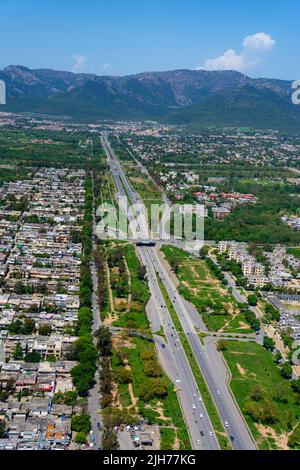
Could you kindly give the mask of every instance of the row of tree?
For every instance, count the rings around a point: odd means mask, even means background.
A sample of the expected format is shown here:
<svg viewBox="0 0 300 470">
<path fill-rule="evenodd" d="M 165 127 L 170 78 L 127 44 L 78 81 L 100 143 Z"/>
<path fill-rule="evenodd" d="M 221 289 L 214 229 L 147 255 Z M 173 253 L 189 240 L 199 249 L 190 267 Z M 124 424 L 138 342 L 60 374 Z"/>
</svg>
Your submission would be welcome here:
<svg viewBox="0 0 300 470">
<path fill-rule="evenodd" d="M 74 384 L 79 395 L 83 397 L 87 396 L 91 387 L 93 386 L 96 369 L 97 352 L 93 343 L 92 328 L 93 320 L 92 309 L 92 299 L 93 285 L 90 266 L 91 266 L 92 239 L 93 223 L 93 187 L 92 180 L 89 176 L 86 181 L 85 190 L 85 209 L 83 226 L 82 231 L 83 255 L 81 267 L 80 300 L 80 309 L 78 313 L 77 334 L 79 338 L 72 347 L 69 353 L 69 359 L 78 361 L 78 365 L 73 368 L 71 373 Z"/>
</svg>

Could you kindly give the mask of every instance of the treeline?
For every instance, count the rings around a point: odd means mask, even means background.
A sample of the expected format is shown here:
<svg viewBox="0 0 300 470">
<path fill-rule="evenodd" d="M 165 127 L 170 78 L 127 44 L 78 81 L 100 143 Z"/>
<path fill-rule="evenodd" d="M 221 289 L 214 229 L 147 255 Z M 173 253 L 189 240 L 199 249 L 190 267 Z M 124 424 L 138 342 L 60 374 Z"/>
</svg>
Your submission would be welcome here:
<svg viewBox="0 0 300 470">
<path fill-rule="evenodd" d="M 107 286 L 106 273 L 105 261 L 106 262 L 105 252 L 102 246 L 99 245 L 97 250 L 95 250 L 93 255 L 94 257 L 94 261 L 97 274 L 97 294 L 98 304 L 100 312 L 101 317 L 103 321 L 105 317 L 105 308 L 107 301 L 107 291 L 106 284 Z"/>
<path fill-rule="evenodd" d="M 234 188 L 238 191 L 251 193 L 259 198 L 259 202 L 255 205 L 245 205 L 238 207 L 224 220 L 220 221 L 208 218 L 205 224 L 205 238 L 211 240 L 234 240 L 242 242 L 251 242 L 261 244 L 294 244 L 296 245 L 300 243 L 300 233 L 295 231 L 293 232 L 290 227 L 281 221 L 281 214 L 297 214 L 299 207 L 299 188 L 288 185 L 284 186 L 277 184 L 266 186 L 259 184 L 245 184 Z"/>
<path fill-rule="evenodd" d="M 102 450 L 118 450 L 119 446 L 117 436 L 114 430 L 116 424 L 113 419 L 113 390 L 114 386 L 113 381 L 113 375 L 111 367 L 111 358 L 113 353 L 112 348 L 112 336 L 108 328 L 102 326 L 96 334 L 97 338 L 97 345 L 100 357 L 100 362 L 101 366 L 100 377 L 101 405 L 103 421 L 102 446 L 101 446 Z"/>
<path fill-rule="evenodd" d="M 248 304 L 241 304 L 239 305 L 241 313 L 243 313 L 247 321 L 251 328 L 255 331 L 259 331 L 260 329 L 260 323 L 254 312 L 249 308 Z"/>
<path fill-rule="evenodd" d="M 221 267 L 223 271 L 232 273 L 235 276 L 236 280 L 236 284 L 239 286 L 246 287 L 248 283 L 247 280 L 244 275 L 243 272 L 241 264 L 234 260 L 230 260 L 226 255 L 222 254 L 218 254 L 217 256 L 218 262 Z"/>
<path fill-rule="evenodd" d="M 82 238 L 83 248 L 83 254 L 81 268 L 80 299 L 80 309 L 78 313 L 77 332 L 79 338 L 73 346 L 69 354 L 69 359 L 78 361 L 80 363 L 71 371 L 73 382 L 79 395 L 84 397 L 88 395 L 89 390 L 93 386 L 96 369 L 96 365 L 97 353 L 93 343 L 92 328 L 93 318 L 92 309 L 92 300 L 93 284 L 90 267 L 91 263 L 93 220 L 93 190 L 92 181 L 89 176 L 86 181 L 85 190 L 86 198 Z"/>
<path fill-rule="evenodd" d="M 105 162 L 98 157 L 104 154 L 99 139 L 93 141 L 90 133 L 84 132 L 71 133 L 64 131 L 54 132 L 49 130 L 39 131 L 33 129 L 25 131 L 17 129 L 9 129 L 1 131 L 0 142 L 0 160 L 12 162 L 23 168 L 25 162 L 32 167 L 38 168 L 43 167 L 53 167 L 60 168 L 69 166 L 81 168 L 85 167 L 88 171 L 94 168 L 102 172 L 105 167 Z"/>
<path fill-rule="evenodd" d="M 221 268 L 218 266 L 207 256 L 205 259 L 206 263 L 208 266 L 211 272 L 225 285 L 227 285 L 227 281 L 223 272 Z"/>
</svg>

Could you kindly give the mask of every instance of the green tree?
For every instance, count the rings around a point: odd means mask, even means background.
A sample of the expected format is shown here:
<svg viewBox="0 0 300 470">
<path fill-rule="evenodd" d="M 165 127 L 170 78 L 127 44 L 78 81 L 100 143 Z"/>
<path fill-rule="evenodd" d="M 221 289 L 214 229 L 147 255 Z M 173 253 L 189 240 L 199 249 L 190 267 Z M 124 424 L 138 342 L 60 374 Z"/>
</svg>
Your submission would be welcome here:
<svg viewBox="0 0 300 470">
<path fill-rule="evenodd" d="M 287 361 L 286 364 L 285 362 L 281 368 L 281 374 L 283 378 L 287 379 L 291 379 L 292 377 L 293 371 L 291 366 Z"/>
<path fill-rule="evenodd" d="M 26 318 L 22 329 L 22 333 L 25 335 L 30 335 L 34 333 L 36 329 L 35 321 L 34 320 L 30 318 Z"/>
<path fill-rule="evenodd" d="M 226 341 L 221 339 L 217 343 L 217 349 L 219 352 L 223 352 L 227 350 L 227 345 Z"/>
<path fill-rule="evenodd" d="M 252 306 L 257 306 L 258 302 L 258 300 L 256 296 L 251 294 L 251 295 L 248 296 L 247 300 L 249 305 Z"/>
<path fill-rule="evenodd" d="M 253 399 L 257 402 L 259 402 L 263 397 L 263 390 L 261 386 L 257 384 L 253 387 L 251 395 Z"/>
<path fill-rule="evenodd" d="M 103 326 L 101 327 L 100 327 L 96 334 L 96 335 L 98 342 L 98 347 L 100 354 L 100 356 L 110 356 L 112 352 L 112 336 L 108 328 Z"/>
<path fill-rule="evenodd" d="M 13 359 L 18 360 L 22 360 L 23 358 L 23 352 L 22 347 L 20 343 L 18 343 L 15 348 L 13 352 Z"/>
<path fill-rule="evenodd" d="M 41 360 L 42 359 L 40 354 L 37 352 L 33 352 L 29 353 L 25 356 L 24 361 L 27 363 L 39 363 Z"/>
<path fill-rule="evenodd" d="M 74 416 L 72 417 L 71 426 L 72 430 L 77 432 L 79 433 L 83 433 L 86 435 L 90 432 L 91 428 L 91 420 L 89 415 L 82 413 L 84 414 Z"/>
<path fill-rule="evenodd" d="M 51 336 L 52 330 L 52 326 L 48 324 L 44 324 L 40 326 L 39 330 L 39 334 L 42 336 Z"/>
<path fill-rule="evenodd" d="M 7 425 L 6 420 L 2 418 L 1 420 L 0 418 L 0 439 L 4 439 L 6 437 L 6 433 Z"/>
<path fill-rule="evenodd" d="M 87 439 L 86 435 L 82 432 L 78 432 L 80 433 L 76 434 L 75 440 L 75 444 L 76 443 L 80 445 L 86 444 L 87 440 Z"/>
<path fill-rule="evenodd" d="M 264 336 L 263 343 L 264 348 L 269 351 L 273 352 L 275 348 L 275 343 L 273 339 L 267 336 Z"/>
</svg>

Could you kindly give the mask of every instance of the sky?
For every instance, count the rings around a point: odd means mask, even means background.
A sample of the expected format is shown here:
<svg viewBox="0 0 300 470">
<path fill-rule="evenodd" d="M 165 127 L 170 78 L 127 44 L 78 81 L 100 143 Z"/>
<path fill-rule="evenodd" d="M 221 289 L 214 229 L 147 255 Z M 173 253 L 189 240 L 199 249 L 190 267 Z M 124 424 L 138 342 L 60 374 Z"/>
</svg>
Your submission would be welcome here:
<svg viewBox="0 0 300 470">
<path fill-rule="evenodd" d="M 10 65 L 23 65 L 32 68 L 48 68 L 105 75 L 125 75 L 149 71 L 171 70 L 184 68 L 213 70 L 234 69 L 253 77 L 268 77 L 286 79 L 300 79 L 299 34 L 300 0 L 0 0 L 0 69 Z"/>
</svg>

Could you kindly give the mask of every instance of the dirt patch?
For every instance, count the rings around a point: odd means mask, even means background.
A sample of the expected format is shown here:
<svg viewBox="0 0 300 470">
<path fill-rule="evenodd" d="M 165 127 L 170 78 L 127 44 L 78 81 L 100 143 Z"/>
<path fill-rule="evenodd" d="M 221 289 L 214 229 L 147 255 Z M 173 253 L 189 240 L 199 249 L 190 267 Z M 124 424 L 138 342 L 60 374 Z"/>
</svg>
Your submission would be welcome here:
<svg viewBox="0 0 300 470">
<path fill-rule="evenodd" d="M 128 303 L 127 299 L 123 298 L 115 298 L 114 301 L 114 308 L 119 312 L 126 311 L 128 304 Z"/>
<path fill-rule="evenodd" d="M 274 440 L 276 445 L 279 450 L 289 450 L 288 443 L 289 436 L 294 432 L 292 430 L 291 433 L 287 433 L 277 434 L 273 428 L 259 424 L 256 423 L 255 425 L 264 440 L 270 437 Z"/>
<path fill-rule="evenodd" d="M 118 389 L 118 385 L 114 383 L 113 385 L 112 394 L 114 407 L 121 409 L 122 409 L 122 403 L 121 405 Z"/>
<path fill-rule="evenodd" d="M 113 336 L 112 340 L 113 344 L 115 350 L 118 350 L 122 348 L 135 349 L 135 346 L 129 338 L 122 336 Z"/>
<path fill-rule="evenodd" d="M 133 386 L 130 382 L 130 384 L 128 384 L 128 388 L 131 400 L 133 406 L 136 407 L 138 399 L 135 396 L 133 390 Z"/>
<path fill-rule="evenodd" d="M 235 355 L 240 355 L 244 356 L 245 354 L 244 352 L 234 351 L 230 351 L 230 354 Z M 256 354 L 254 353 L 247 352 L 246 355 L 248 356 L 252 355 L 250 356 L 256 356 Z"/>
<path fill-rule="evenodd" d="M 249 329 L 249 325 L 248 325 L 244 322 L 243 321 L 239 321 L 239 325 L 241 329 Z"/>
<path fill-rule="evenodd" d="M 180 442 L 178 438 L 177 431 L 176 429 L 175 433 L 176 431 L 175 437 L 175 441 L 173 445 L 173 450 L 179 450 L 180 448 Z"/>
<path fill-rule="evenodd" d="M 276 347 L 281 353 L 285 359 L 286 358 L 287 358 L 289 353 L 289 349 L 286 347 L 285 346 L 281 337 L 279 333 L 275 329 L 272 325 L 265 325 L 265 327 L 264 328 L 267 335 L 274 340 Z"/>
<path fill-rule="evenodd" d="M 295 374 L 299 379 L 300 375 L 300 365 L 295 365 L 294 367 L 293 365 L 293 370 Z"/>
<path fill-rule="evenodd" d="M 241 365 L 238 363 L 236 363 L 236 365 L 241 375 L 243 376 L 247 375 L 246 374 L 245 368 L 244 370 Z"/>
<path fill-rule="evenodd" d="M 103 322 L 105 326 L 110 326 L 112 325 L 114 321 L 116 321 L 118 317 L 117 316 L 115 313 L 111 313 L 105 317 L 104 322 Z"/>
</svg>

